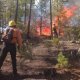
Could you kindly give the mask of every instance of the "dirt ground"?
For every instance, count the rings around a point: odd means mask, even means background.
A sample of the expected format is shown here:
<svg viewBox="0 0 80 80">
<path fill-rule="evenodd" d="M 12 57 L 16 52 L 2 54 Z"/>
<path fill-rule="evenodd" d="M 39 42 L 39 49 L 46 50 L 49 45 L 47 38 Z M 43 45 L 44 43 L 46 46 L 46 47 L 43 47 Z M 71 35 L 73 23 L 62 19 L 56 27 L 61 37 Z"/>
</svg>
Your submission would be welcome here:
<svg viewBox="0 0 80 80">
<path fill-rule="evenodd" d="M 33 58 L 34 56 L 33 60 L 26 59 L 26 60 L 21 63 L 21 56 L 18 52 L 17 55 L 17 67 L 19 75 L 17 76 L 13 76 L 12 73 L 12 68 L 11 61 L 9 53 L 8 56 L 7 56 L 2 68 L 2 75 L 0 75 L 0 80 L 80 80 L 80 59 L 78 60 L 72 59 L 71 62 L 73 64 L 70 68 L 66 69 L 63 68 L 63 69 L 56 68 L 56 73 L 54 75 L 50 76 L 48 75 L 50 74 L 46 74 L 45 76 L 44 71 L 44 69 L 46 69 L 50 67 L 50 68 L 54 68 L 55 64 L 56 64 L 56 60 L 54 59 L 54 55 L 57 55 L 57 53 L 49 52 L 48 48 L 45 47 L 43 43 L 42 43 L 38 44 L 39 45 L 33 47 L 32 51 L 33 53 Z M 71 49 L 71 47 L 73 45 L 68 45 Z M 79 45 L 74 45 L 77 47 L 75 48 L 79 47 Z M 65 44 L 66 46 L 67 44 L 67 43 Z M 53 48 L 52 49 L 53 51 Z"/>
</svg>

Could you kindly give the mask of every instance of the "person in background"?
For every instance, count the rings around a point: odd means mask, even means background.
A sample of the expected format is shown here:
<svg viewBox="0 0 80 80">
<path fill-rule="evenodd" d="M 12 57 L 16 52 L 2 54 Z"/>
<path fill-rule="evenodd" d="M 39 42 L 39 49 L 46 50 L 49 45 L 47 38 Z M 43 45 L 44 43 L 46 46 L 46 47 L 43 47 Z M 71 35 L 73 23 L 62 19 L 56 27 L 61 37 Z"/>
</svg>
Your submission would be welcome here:
<svg viewBox="0 0 80 80">
<path fill-rule="evenodd" d="M 13 73 L 15 76 L 17 74 L 16 61 L 16 45 L 18 45 L 18 48 L 21 48 L 22 44 L 22 38 L 21 33 L 19 29 L 19 27 L 18 29 L 14 20 L 12 20 L 8 22 L 10 23 L 8 24 L 9 28 L 5 30 L 2 36 L 3 44 L 2 55 L 1 53 L 0 60 L 0 70 L 1 72 L 1 68 L 6 57 L 8 52 L 10 52 L 11 57 L 12 61 Z M 9 31 L 13 31 L 11 32 L 13 33 L 8 36 L 12 36 L 11 42 L 10 40 L 9 42 L 7 38 L 9 37 L 7 36 Z"/>
<path fill-rule="evenodd" d="M 53 31 L 53 35 L 54 37 L 58 37 L 57 28 L 56 30 L 56 25 L 54 23 Z"/>
</svg>

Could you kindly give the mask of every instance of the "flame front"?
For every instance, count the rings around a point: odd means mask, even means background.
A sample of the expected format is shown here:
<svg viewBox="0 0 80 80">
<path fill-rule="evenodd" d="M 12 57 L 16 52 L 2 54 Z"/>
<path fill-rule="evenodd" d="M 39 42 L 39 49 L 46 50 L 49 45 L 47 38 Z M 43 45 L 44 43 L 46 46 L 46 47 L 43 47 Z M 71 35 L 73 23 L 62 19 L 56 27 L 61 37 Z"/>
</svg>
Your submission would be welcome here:
<svg viewBox="0 0 80 80">
<path fill-rule="evenodd" d="M 57 16 L 54 17 L 53 21 L 52 21 L 52 27 L 55 27 L 57 31 L 57 33 L 59 33 L 62 36 L 64 35 L 64 31 L 63 31 L 63 25 L 59 26 L 59 20 L 61 24 L 64 24 L 67 20 L 69 20 L 71 17 L 74 16 L 74 13 L 77 8 L 76 6 L 71 6 L 69 9 L 68 7 L 64 7 L 60 14 Z M 44 27 L 43 26 L 41 30 L 43 30 L 41 31 L 41 35 L 50 36 L 51 35 L 51 29 L 50 29 L 50 26 L 47 26 L 47 25 L 45 21 L 47 21 L 45 20 L 44 22 L 42 22 L 42 25 L 44 25 Z M 38 23 L 36 29 L 37 30 L 37 34 L 40 35 L 40 25 L 39 25 L 40 24 L 40 21 L 37 22 Z M 55 26 L 54 26 L 55 23 Z M 45 23 L 44 22 L 45 22 Z M 44 24 L 45 24 L 45 25 Z"/>
</svg>

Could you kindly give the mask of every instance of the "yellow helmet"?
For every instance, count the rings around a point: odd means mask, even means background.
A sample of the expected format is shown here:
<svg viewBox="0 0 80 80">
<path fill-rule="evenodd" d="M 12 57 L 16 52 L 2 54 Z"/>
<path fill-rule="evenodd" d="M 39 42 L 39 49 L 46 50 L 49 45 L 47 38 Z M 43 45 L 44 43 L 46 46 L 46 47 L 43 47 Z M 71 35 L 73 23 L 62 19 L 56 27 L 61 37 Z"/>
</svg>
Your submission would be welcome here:
<svg viewBox="0 0 80 80">
<path fill-rule="evenodd" d="M 10 20 L 12 21 L 9 21 L 9 26 L 11 27 L 16 25 L 15 21 L 14 20 Z"/>
</svg>

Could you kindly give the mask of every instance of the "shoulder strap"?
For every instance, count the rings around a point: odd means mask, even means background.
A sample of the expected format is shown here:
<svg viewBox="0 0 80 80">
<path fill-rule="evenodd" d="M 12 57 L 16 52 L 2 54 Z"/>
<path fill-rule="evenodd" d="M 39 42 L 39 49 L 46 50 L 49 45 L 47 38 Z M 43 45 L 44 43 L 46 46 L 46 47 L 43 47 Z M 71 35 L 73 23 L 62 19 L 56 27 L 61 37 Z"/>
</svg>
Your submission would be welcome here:
<svg viewBox="0 0 80 80">
<path fill-rule="evenodd" d="M 11 39 L 13 38 L 13 31 L 15 30 L 11 29 L 10 29 L 8 33 L 8 38 Z"/>
</svg>

